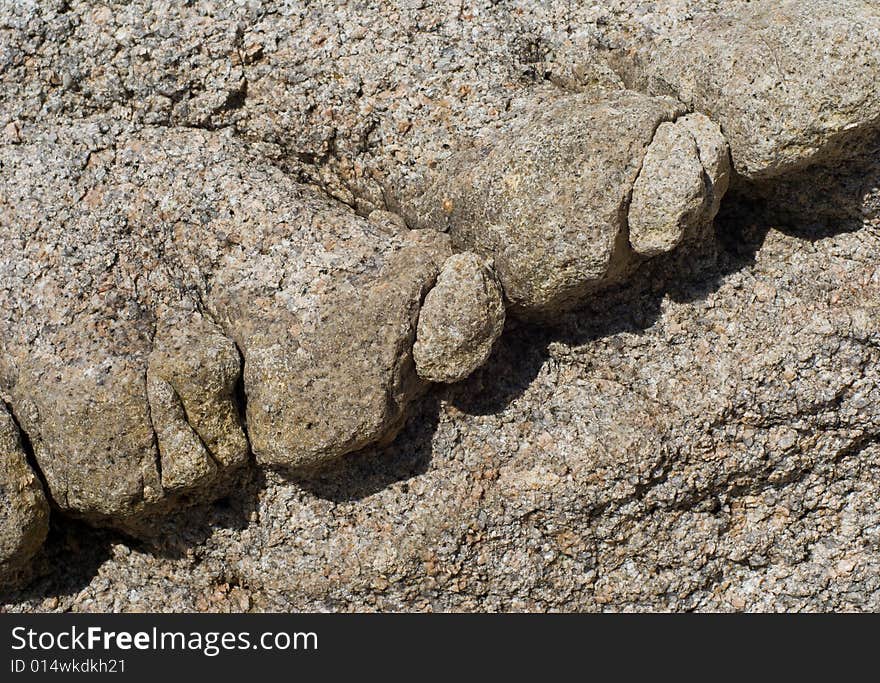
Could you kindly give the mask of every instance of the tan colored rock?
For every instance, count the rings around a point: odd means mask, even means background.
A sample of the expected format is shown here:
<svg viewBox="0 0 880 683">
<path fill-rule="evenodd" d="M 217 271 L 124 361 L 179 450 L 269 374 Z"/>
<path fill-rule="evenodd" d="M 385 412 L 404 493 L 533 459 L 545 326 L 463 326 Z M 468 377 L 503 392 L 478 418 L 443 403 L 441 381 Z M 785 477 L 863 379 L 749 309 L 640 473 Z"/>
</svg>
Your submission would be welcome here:
<svg viewBox="0 0 880 683">
<path fill-rule="evenodd" d="M 729 188 L 732 172 L 729 145 L 719 125 L 706 116 L 699 113 L 691 113 L 679 119 L 676 123 L 684 126 L 692 135 L 696 144 L 700 161 L 703 167 L 709 201 L 705 215 L 708 220 L 714 219 L 720 206 L 722 199 Z"/>
<path fill-rule="evenodd" d="M 40 482 L 26 460 L 17 428 L 5 407 L 0 404 L 0 583 L 11 580 L 21 571 L 43 543 L 48 532 L 49 508 Z"/>
<path fill-rule="evenodd" d="M 628 216 L 630 243 L 635 252 L 648 257 L 671 251 L 689 236 L 697 239 L 703 237 L 718 209 L 729 184 L 730 169 L 728 148 L 718 126 L 700 114 L 690 114 L 675 121 L 661 124 L 647 150 L 641 170 L 634 184 Z"/>
<path fill-rule="evenodd" d="M 489 264 L 476 254 L 468 252 L 451 256 L 444 264 L 436 284 L 427 294 L 419 317 L 416 340 L 413 351 L 417 372 L 424 379 L 436 382 L 456 382 L 465 378 L 486 362 L 504 327 L 505 312 L 500 285 Z"/>
<path fill-rule="evenodd" d="M 291 326 L 295 319 L 280 317 L 277 308 L 256 309 L 236 325 L 245 358 L 245 386 L 248 397 L 248 427 L 257 463 L 294 470 L 313 469 L 373 443 L 391 441 L 403 424 L 407 404 L 426 390 L 427 384 L 416 375 L 412 352 L 421 301 L 435 280 L 442 260 L 448 253 L 448 239 L 437 233 L 407 235 L 408 245 L 392 256 L 383 269 L 356 287 L 346 287 L 344 293 L 332 287 L 304 314 L 314 319 L 298 321 L 299 330 Z"/>
<path fill-rule="evenodd" d="M 429 385 L 416 375 L 412 354 L 419 308 L 450 250 L 448 235 L 404 230 L 392 215 L 372 223 L 256 157 L 234 137 L 209 132 L 146 129 L 136 134 L 111 135 L 100 143 L 114 149 L 114 154 L 95 154 L 83 173 L 78 140 L 97 130 L 87 124 L 72 122 L 63 127 L 34 127 L 19 144 L 0 151 L 5 173 L 0 188 L 12 208 L 0 217 L 0 271 L 13 288 L 0 291 L 0 381 L 34 446 L 35 456 L 60 509 L 88 520 L 137 532 L 151 516 L 222 495 L 252 450 L 258 463 L 291 469 L 314 467 L 370 444 L 392 438 L 402 424 L 407 404 Z M 36 162 L 48 170 L 42 184 L 21 182 Z M 235 392 L 246 394 L 248 445 Z M 35 204 L 54 207 L 50 215 L 30 210 Z"/>
<path fill-rule="evenodd" d="M 707 189 L 703 179 L 703 169 L 694 137 L 680 124 L 668 122 L 660 125 L 648 149 L 639 175 L 634 184 L 629 212 L 630 243 L 634 251 L 644 256 L 653 256 L 670 251 L 680 244 L 689 229 L 702 219 L 707 201 Z"/>
<path fill-rule="evenodd" d="M 608 2 L 346 3 L 148 3 L 0 2 L 0 391 L 28 433 L 61 514 L 125 528 L 159 510 L 179 513 L 156 527 L 170 553 L 128 552 L 127 542 L 52 545 L 54 576 L 44 586 L 77 586 L 45 600 L 21 593 L 2 609 L 83 609 L 436 610 L 879 610 L 880 380 L 877 153 L 864 145 L 877 131 L 877 3 L 864 0 L 612 0 Z M 306 485 L 270 474 L 253 478 L 229 501 L 235 512 L 260 511 L 196 547 L 197 564 L 176 559 L 199 529 L 230 519 L 207 506 L 182 514 L 179 506 L 220 496 L 221 462 L 238 458 L 233 350 L 244 360 L 239 388 L 260 463 L 287 468 L 314 465 L 395 434 L 410 399 L 425 388 L 410 353 L 418 305 L 449 253 L 444 244 L 414 244 L 404 230 L 436 215 L 464 249 L 506 262 L 503 280 L 517 286 L 518 313 L 547 315 L 552 325 L 517 325 L 481 381 L 446 387 L 441 401 L 427 401 L 400 442 Z M 733 202 L 760 183 L 766 189 L 735 207 L 713 272 L 682 282 L 706 222 L 690 223 L 676 252 L 656 262 L 634 288 L 615 288 L 642 260 L 627 240 L 629 197 L 659 125 L 691 124 L 713 215 L 727 180 L 725 143 L 684 112 L 693 109 L 724 125 L 741 173 Z M 622 93 L 599 60 L 628 46 L 648 58 L 633 86 L 652 97 Z M 790 227 L 759 220 L 749 210 L 767 202 L 794 212 Z M 638 105 L 672 93 L 687 98 L 686 106 L 641 116 Z"/>
<path fill-rule="evenodd" d="M 630 85 L 655 94 L 672 95 L 721 124 L 730 145 L 736 173 L 751 179 L 765 179 L 789 173 L 812 163 L 853 154 L 849 145 L 880 126 L 880 9 L 875 2 L 863 0 L 763 0 L 737 4 L 727 11 L 698 13 L 695 18 L 646 45 L 635 48 L 636 59 L 622 68 Z"/>
<path fill-rule="evenodd" d="M 241 362 L 235 345 L 217 326 L 197 313 L 185 317 L 164 321 L 154 340 L 154 349 L 148 361 L 147 388 L 151 422 L 156 433 L 161 460 L 161 481 L 163 488 L 170 490 L 187 489 L 210 483 L 210 479 L 241 467 L 248 461 L 249 448 L 236 407 L 234 394 L 241 377 Z"/>
<path fill-rule="evenodd" d="M 624 231 L 628 201 L 646 151 L 658 126 L 684 113 L 682 105 L 668 98 L 655 98 L 628 91 L 562 95 L 524 115 L 488 151 L 477 158 L 468 157 L 438 174 L 440 179 L 423 200 L 431 205 L 420 213 L 425 224 L 449 231 L 458 247 L 492 258 L 511 308 L 522 315 L 540 315 L 577 305 L 585 295 L 620 278 L 632 261 Z"/>
</svg>

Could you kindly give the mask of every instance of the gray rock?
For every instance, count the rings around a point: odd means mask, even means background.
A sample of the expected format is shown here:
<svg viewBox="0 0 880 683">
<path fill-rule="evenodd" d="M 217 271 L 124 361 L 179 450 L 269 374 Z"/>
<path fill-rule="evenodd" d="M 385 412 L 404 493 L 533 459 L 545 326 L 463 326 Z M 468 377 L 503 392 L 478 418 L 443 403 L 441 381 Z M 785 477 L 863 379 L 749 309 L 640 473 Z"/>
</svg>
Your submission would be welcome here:
<svg viewBox="0 0 880 683">
<path fill-rule="evenodd" d="M 446 260 L 435 285 L 427 294 L 419 316 L 416 339 L 413 350 L 416 369 L 420 377 L 430 381 L 451 383 L 464 379 L 485 363 L 504 328 L 505 314 L 501 288 L 489 264 L 482 258 L 470 252 L 453 255 Z"/>
<path fill-rule="evenodd" d="M 832 160 L 848 152 L 847 144 L 880 127 L 880 14 L 875 2 L 860 0 L 763 0 L 756 2 L 736 4 L 724 13 L 698 12 L 692 21 L 684 22 L 675 30 L 660 33 L 655 41 L 634 46 L 633 59 L 624 59 L 624 79 L 629 85 L 656 94 L 672 95 L 720 124 L 731 146 L 736 173 L 751 179 L 767 179 L 795 171 L 815 162 Z"/>
<path fill-rule="evenodd" d="M 732 171 L 729 145 L 718 124 L 707 117 L 698 113 L 685 115 L 679 120 L 689 131 L 693 137 L 698 149 L 699 158 L 704 170 L 704 180 L 707 185 L 707 193 L 709 201 L 705 215 L 706 220 L 711 220 L 716 216 L 722 200 L 729 187 Z"/>
<path fill-rule="evenodd" d="M 245 388 L 248 398 L 248 426 L 257 463 L 299 470 L 317 467 L 370 444 L 391 440 L 403 424 L 407 405 L 428 387 L 416 374 L 412 351 L 421 300 L 435 280 L 443 258 L 450 252 L 442 235 L 409 235 L 380 269 L 368 261 L 355 265 L 364 271 L 350 280 L 343 278 L 318 285 L 324 290 L 308 308 L 290 311 L 261 301 L 231 325 L 245 355 Z M 343 225 L 354 233 L 362 225 L 350 216 Z M 371 259 L 382 259 L 378 252 Z"/>
<path fill-rule="evenodd" d="M 729 180 L 729 156 L 727 146 L 717 126 L 700 114 L 691 114 L 676 121 L 663 123 L 659 126 L 646 152 L 639 175 L 633 186 L 628 215 L 629 243 L 637 254 L 650 257 L 671 251 L 688 237 L 703 236 L 716 214 Z"/>
<path fill-rule="evenodd" d="M 621 279 L 633 262 L 625 232 L 630 195 L 648 147 L 659 125 L 685 113 L 679 104 L 668 98 L 654 98 L 627 91 L 562 96 L 522 116 L 496 143 L 474 160 L 469 156 L 454 161 L 423 199 L 430 204 L 419 211 L 423 225 L 449 231 L 457 246 L 492 258 L 512 310 L 522 315 L 546 315 L 581 302 L 587 294 Z"/>
<path fill-rule="evenodd" d="M 557 318 L 554 325 L 509 325 L 489 363 L 467 382 L 449 385 L 421 403 L 394 445 L 366 452 L 341 471 L 303 484 L 269 472 L 231 497 L 231 511 L 195 510 L 158 529 L 161 553 L 115 541 L 109 558 L 101 543 L 85 544 L 80 562 L 72 562 L 63 543 L 52 551 L 67 564 L 51 578 L 67 582 L 47 590 L 50 602 L 31 592 L 9 596 L 6 609 L 17 611 L 73 610 L 292 611 L 326 609 L 422 611 L 877 611 L 880 607 L 880 558 L 878 552 L 880 478 L 880 292 L 876 227 L 811 239 L 758 222 L 721 254 L 720 268 L 693 286 L 680 286 L 676 271 L 665 272 L 668 293 L 648 283 Z M 211 530 L 188 559 L 173 553 L 202 529 Z"/>
<path fill-rule="evenodd" d="M 42 545 L 48 533 L 49 509 L 41 484 L 27 462 L 21 443 L 18 430 L 6 408 L 0 403 L 0 583 L 7 584 L 18 579 L 32 557 Z"/>
<path fill-rule="evenodd" d="M 4 169 L 0 184 L 5 209 L 0 212 L 0 270 L 5 287 L 0 292 L 0 383 L 24 431 L 28 434 L 51 495 L 60 508 L 95 520 L 116 516 L 129 519 L 138 509 L 161 502 L 162 492 L 146 393 L 146 362 L 150 349 L 156 310 L 178 305 L 181 297 L 168 282 L 168 272 L 158 257 L 157 241 L 150 233 L 156 216 L 144 223 L 137 222 L 137 190 L 132 182 L 113 182 L 112 175 L 99 180 L 108 170 L 107 142 L 95 124 L 23 127 L 19 144 L 0 147 L 0 161 Z M 40 182 L 34 182 L 33 168 L 40 168 Z M 133 210 L 130 215 L 119 211 L 122 205 Z"/>
</svg>

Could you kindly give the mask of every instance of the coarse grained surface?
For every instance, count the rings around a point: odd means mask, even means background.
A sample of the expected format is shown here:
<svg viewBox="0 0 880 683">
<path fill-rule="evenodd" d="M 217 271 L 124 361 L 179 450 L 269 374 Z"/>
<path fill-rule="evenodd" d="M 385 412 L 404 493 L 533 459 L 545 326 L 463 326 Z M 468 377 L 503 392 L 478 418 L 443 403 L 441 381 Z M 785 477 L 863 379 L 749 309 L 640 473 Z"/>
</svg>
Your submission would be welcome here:
<svg viewBox="0 0 880 683">
<path fill-rule="evenodd" d="M 467 381 L 423 395 L 397 441 L 344 457 L 336 469 L 295 479 L 270 469 L 250 470 L 228 498 L 153 522 L 138 541 L 56 516 L 30 588 L 3 594 L 6 610 L 605 610 L 880 609 L 878 318 L 878 180 L 876 148 L 858 144 L 859 165 L 815 169 L 810 177 L 834 181 L 817 226 L 799 178 L 785 178 L 756 194 L 791 211 L 784 222 L 751 206 L 755 189 L 739 186 L 737 202 L 717 225 L 723 249 L 711 272 L 688 278 L 678 257 L 643 264 L 629 285 L 588 300 L 584 308 L 533 326 L 512 319 L 489 363 Z M 455 153 L 476 154 L 509 134 L 526 113 L 549 110 L 560 95 L 622 84 L 601 56 L 685 35 L 696 15 L 751 11 L 746 1 L 479 2 L 247 3 L 91 3 L 49 1 L 0 4 L 0 126 L 5 147 L 4 182 L 36 139 L 64 160 L 48 175 L 38 150 L 28 173 L 2 191 L 31 198 L 17 205 L 23 219 L 54 226 L 54 211 L 78 211 L 83 221 L 104 220 L 102 241 L 61 232 L 56 249 L 41 250 L 41 240 L 19 245 L 33 259 L 7 259 L 17 279 L 36 274 L 90 294 L 92 321 L 115 323 L 97 337 L 59 317 L 31 330 L 16 301 L 42 305 L 42 288 L 0 291 L 23 338 L 108 339 L 125 349 L 105 372 L 134 395 L 135 468 L 183 486 L 154 444 L 149 422 L 165 420 L 179 429 L 153 431 L 180 446 L 182 470 L 200 482 L 213 434 L 235 434 L 210 424 L 185 432 L 216 412 L 185 407 L 235 403 L 227 361 L 234 346 L 246 357 L 243 379 L 250 441 L 257 446 L 260 420 L 270 436 L 278 424 L 267 396 L 287 410 L 317 410 L 326 392 L 312 381 L 305 395 L 283 389 L 300 360 L 285 311 L 320 311 L 300 297 L 331 282 L 323 272 L 367 274 L 399 303 L 393 329 L 383 329 L 385 297 L 364 297 L 375 327 L 388 333 L 389 362 L 352 395 L 374 420 L 361 421 L 374 441 L 400 427 L 397 407 L 421 393 L 407 356 L 420 300 L 443 260 L 444 244 L 408 246 L 397 221 L 374 209 L 403 210 Z M 351 324 L 315 326 L 310 344 L 326 362 L 316 374 L 357 381 L 342 343 L 326 356 L 322 329 L 346 341 Z M 289 213 L 313 215 L 348 243 L 338 251 L 318 238 L 291 245 L 278 196 Z M 81 173 L 117 192 L 134 230 L 94 194 L 76 192 Z M 305 459 L 363 444 L 362 433 L 335 426 L 327 433 L 351 435 L 338 450 L 306 437 Z M 163 307 L 186 317 L 182 339 L 158 335 Z M 119 480 L 121 508 L 145 493 L 146 478 L 134 474 Z M 21 345 L 0 355 L 0 378 L 7 386 L 23 374 L 7 357 L 28 358 Z M 206 357 L 221 361 L 207 379 L 174 373 Z M 120 179 L 132 174 L 150 189 L 149 202 L 132 201 Z M 402 278 L 383 283 L 382 267 L 388 254 L 403 257 Z M 122 319 L 100 314 L 105 274 L 114 275 L 112 308 Z M 78 257 L 88 256 L 61 279 L 45 259 Z M 167 363 L 153 340 L 194 353 Z M 374 332 L 358 337 L 356 358 L 370 358 Z M 265 465 L 290 457 L 284 446 L 262 449 Z M 361 300 L 350 301 L 336 320 L 361 319 Z M 98 516 L 116 513 L 97 498 L 85 501 Z M 769 69 L 775 51 L 752 51 Z M 245 214 L 227 203 L 228 194 L 241 196 Z M 847 162 L 845 145 L 836 147 L 831 162 Z M 288 445 L 302 446 L 304 434 L 289 434 Z M 279 339 L 288 353 L 270 352 Z"/>
<path fill-rule="evenodd" d="M 506 315 L 502 299 L 503 293 L 490 263 L 470 251 L 450 256 L 443 265 L 435 285 L 427 295 L 420 311 L 413 356 L 419 376 L 433 381 L 451 383 L 464 379 L 486 362 L 503 331 Z"/>
<path fill-rule="evenodd" d="M 855 129 L 875 129 L 880 121 L 880 89 L 876 76 L 880 63 L 880 7 L 871 0 L 782 0 L 775 2 L 758 2 L 716 15 L 708 13 L 636 49 L 638 66 L 632 73 L 648 92 L 674 96 L 719 122 L 730 142 L 736 172 L 751 179 L 774 178 L 820 160 L 834 159 Z"/>
<path fill-rule="evenodd" d="M 367 221 L 253 156 L 230 134 L 188 129 L 167 132 L 150 126 L 133 134 L 83 122 L 61 127 L 23 126 L 20 141 L 0 150 L 5 172 L 0 189 L 6 210 L 0 220 L 0 234 L 7 248 L 0 261 L 8 286 L 1 297 L 2 389 L 33 443 L 36 458 L 60 509 L 94 520 L 134 528 L 145 512 L 167 510 L 177 495 L 221 491 L 224 475 L 247 463 L 250 454 L 233 396 L 240 377 L 248 397 L 247 420 L 254 454 L 260 462 L 303 467 L 394 435 L 406 403 L 423 389 L 409 356 L 420 301 L 447 253 L 444 234 L 396 230 Z M 40 163 L 46 172 L 36 186 L 26 175 Z M 70 146 L 67 137 L 85 141 Z"/>
<path fill-rule="evenodd" d="M 28 466 L 19 431 L 6 408 L 4 404 L 0 408 L 0 581 L 26 581 L 29 561 L 45 540 L 49 526 L 49 509 L 42 486 L 34 472 Z"/>
<path fill-rule="evenodd" d="M 143 609 L 288 610 L 294 609 L 541 610 L 553 609 L 872 610 L 880 609 L 880 523 L 876 503 L 880 488 L 880 349 L 877 325 L 880 290 L 876 228 L 811 240 L 759 227 L 739 249 L 722 254 L 729 273 L 669 290 L 660 276 L 601 310 L 570 314 L 553 330 L 529 327 L 508 330 L 489 365 L 469 380 L 424 399 L 398 441 L 386 449 L 352 456 L 342 471 L 297 483 L 270 474 L 228 500 L 158 529 L 156 546 L 137 545 L 93 532 L 59 528 L 49 552 L 79 557 L 83 575 L 54 572 L 8 604 L 7 609 L 139 610 Z"/>
</svg>

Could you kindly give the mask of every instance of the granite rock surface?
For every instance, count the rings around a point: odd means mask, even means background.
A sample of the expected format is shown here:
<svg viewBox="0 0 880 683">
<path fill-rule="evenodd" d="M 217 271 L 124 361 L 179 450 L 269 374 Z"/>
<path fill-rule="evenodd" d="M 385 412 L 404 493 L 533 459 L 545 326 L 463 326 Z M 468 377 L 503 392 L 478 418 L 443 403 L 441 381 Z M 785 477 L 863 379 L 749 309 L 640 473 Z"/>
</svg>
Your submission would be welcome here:
<svg viewBox="0 0 880 683">
<path fill-rule="evenodd" d="M 2 443 L 0 544 L 5 610 L 745 610 L 879 609 L 877 512 L 880 418 L 878 263 L 880 124 L 879 10 L 869 1 L 490 2 L 204 3 L 4 1 L 0 4 L 0 379 Z"/>
<path fill-rule="evenodd" d="M 26 576 L 30 560 L 44 542 L 48 532 L 49 520 L 49 510 L 42 486 L 27 462 L 19 431 L 12 418 L 5 407 L 0 407 L 0 478 L 0 580 L 11 583 L 20 582 Z"/>
<path fill-rule="evenodd" d="M 444 263 L 435 285 L 428 293 L 420 312 L 413 354 L 418 374 L 425 379 L 437 382 L 455 382 L 466 378 L 486 362 L 503 331 L 506 316 L 501 287 L 490 263 L 469 251 L 452 256 Z"/>
</svg>

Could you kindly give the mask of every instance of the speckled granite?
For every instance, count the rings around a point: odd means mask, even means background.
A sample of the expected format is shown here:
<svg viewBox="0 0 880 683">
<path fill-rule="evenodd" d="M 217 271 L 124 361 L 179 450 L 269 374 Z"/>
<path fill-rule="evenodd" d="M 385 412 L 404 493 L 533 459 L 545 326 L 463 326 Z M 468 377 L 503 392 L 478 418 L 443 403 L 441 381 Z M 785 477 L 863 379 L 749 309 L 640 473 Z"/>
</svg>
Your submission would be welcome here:
<svg viewBox="0 0 880 683">
<path fill-rule="evenodd" d="M 880 447 L 879 121 L 880 12 L 869 2 L 524 2 L 390 3 L 163 3 L 1 2 L 0 10 L 0 408 L 10 413 L 0 513 L 5 610 L 875 610 L 880 608 L 878 481 Z M 505 311 L 473 283 L 441 275 L 461 257 L 484 263 L 483 280 L 503 290 Z M 473 320 L 472 349 L 453 335 L 457 318 Z M 455 373 L 419 372 L 419 353 Z"/>
</svg>

